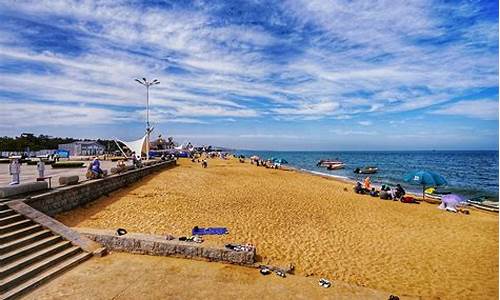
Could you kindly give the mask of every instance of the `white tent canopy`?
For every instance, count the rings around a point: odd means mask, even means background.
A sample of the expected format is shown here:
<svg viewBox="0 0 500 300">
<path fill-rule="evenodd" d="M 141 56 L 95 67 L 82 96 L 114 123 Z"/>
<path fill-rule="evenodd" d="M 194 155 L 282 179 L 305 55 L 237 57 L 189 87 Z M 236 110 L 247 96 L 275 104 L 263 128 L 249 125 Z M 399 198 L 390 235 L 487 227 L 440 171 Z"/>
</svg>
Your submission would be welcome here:
<svg viewBox="0 0 500 300">
<path fill-rule="evenodd" d="M 147 133 L 145 136 L 135 141 L 132 141 L 128 142 L 117 139 L 115 141 L 123 144 L 128 148 L 135 153 L 137 157 L 143 157 L 142 153 L 146 153 L 147 149 L 146 147 L 147 139 Z M 123 152 L 122 148 L 119 149 Z"/>
</svg>

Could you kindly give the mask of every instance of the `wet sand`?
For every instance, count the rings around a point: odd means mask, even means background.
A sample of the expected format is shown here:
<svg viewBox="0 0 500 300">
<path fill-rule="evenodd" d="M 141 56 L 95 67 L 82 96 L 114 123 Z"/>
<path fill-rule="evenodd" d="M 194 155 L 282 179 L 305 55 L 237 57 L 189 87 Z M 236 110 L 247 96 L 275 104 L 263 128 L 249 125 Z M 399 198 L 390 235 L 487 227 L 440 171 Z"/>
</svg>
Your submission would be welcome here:
<svg viewBox="0 0 500 300">
<path fill-rule="evenodd" d="M 474 211 L 469 215 L 446 213 L 427 203 L 416 205 L 382 200 L 352 193 L 352 184 L 291 171 L 273 170 L 240 163 L 236 160 L 225 161 L 209 159 L 209 168 L 203 169 L 199 164 L 181 159 L 180 166 L 148 177 L 134 185 L 100 199 L 88 206 L 57 216 L 59 220 L 70 226 L 112 229 L 123 227 L 130 231 L 159 234 L 189 235 L 193 226 L 227 226 L 230 230 L 230 235 L 206 237 L 211 241 L 226 242 L 249 242 L 255 244 L 263 262 L 280 265 L 295 263 L 297 274 L 321 276 L 400 295 L 412 295 L 426 298 L 467 299 L 476 298 L 489 299 L 498 298 L 498 215 Z"/>
</svg>

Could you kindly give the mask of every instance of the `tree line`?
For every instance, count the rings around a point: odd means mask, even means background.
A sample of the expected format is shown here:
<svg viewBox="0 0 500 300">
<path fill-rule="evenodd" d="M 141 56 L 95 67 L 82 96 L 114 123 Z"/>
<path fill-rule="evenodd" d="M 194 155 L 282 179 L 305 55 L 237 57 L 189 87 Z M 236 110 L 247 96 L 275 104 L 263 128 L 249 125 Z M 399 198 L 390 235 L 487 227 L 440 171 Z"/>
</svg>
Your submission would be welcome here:
<svg viewBox="0 0 500 300">
<path fill-rule="evenodd" d="M 13 137 L 4 136 L 0 138 L 0 151 L 26 152 L 31 151 L 36 151 L 48 149 L 58 149 L 58 145 L 61 144 L 71 143 L 77 141 L 92 141 L 89 139 L 78 139 L 66 137 L 65 138 L 57 137 L 53 137 L 46 135 L 41 134 L 37 136 L 31 133 L 23 133 L 19 136 Z M 98 139 L 97 142 L 106 147 L 106 152 L 113 152 L 119 149 L 118 148 L 113 140 L 104 140 Z"/>
</svg>

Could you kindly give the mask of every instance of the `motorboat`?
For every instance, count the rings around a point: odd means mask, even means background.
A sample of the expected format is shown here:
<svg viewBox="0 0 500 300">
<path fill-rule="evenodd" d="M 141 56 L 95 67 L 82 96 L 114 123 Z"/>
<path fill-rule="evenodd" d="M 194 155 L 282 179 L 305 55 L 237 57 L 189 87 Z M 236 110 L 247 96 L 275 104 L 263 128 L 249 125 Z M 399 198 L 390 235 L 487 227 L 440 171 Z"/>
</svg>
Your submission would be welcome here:
<svg viewBox="0 0 500 300">
<path fill-rule="evenodd" d="M 333 165 L 338 165 L 342 164 L 343 165 L 344 163 L 340 161 L 334 160 L 319 160 L 316 165 L 319 167 L 327 167 Z"/>
<path fill-rule="evenodd" d="M 357 168 L 354 171 L 354 173 L 361 174 L 373 174 L 378 172 L 378 168 L 374 166 L 365 166 L 367 167 Z"/>
<path fill-rule="evenodd" d="M 339 164 L 330 164 L 326 167 L 328 171 L 329 170 L 337 170 L 345 168 L 345 164 L 341 163 L 337 163 Z"/>
</svg>

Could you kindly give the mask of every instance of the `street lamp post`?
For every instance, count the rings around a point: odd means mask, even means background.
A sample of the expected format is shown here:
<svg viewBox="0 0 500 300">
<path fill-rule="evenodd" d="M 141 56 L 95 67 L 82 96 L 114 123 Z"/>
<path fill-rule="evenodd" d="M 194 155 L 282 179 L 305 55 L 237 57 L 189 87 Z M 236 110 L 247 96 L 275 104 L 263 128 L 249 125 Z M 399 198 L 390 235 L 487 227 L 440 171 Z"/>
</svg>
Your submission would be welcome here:
<svg viewBox="0 0 500 300">
<path fill-rule="evenodd" d="M 160 82 L 156 79 L 150 82 L 146 78 L 142 78 L 142 80 L 138 79 L 135 79 L 135 81 L 142 85 L 146 87 L 146 100 L 147 120 L 147 129 L 146 127 L 147 135 L 146 155 L 146 159 L 149 160 L 150 139 L 150 135 L 151 131 L 149 119 L 149 90 L 150 86 L 159 84 Z"/>
</svg>

